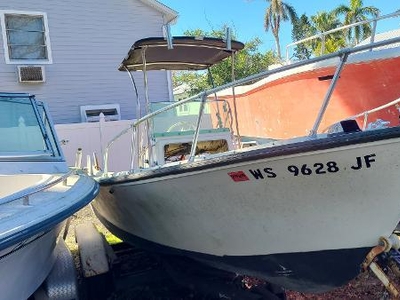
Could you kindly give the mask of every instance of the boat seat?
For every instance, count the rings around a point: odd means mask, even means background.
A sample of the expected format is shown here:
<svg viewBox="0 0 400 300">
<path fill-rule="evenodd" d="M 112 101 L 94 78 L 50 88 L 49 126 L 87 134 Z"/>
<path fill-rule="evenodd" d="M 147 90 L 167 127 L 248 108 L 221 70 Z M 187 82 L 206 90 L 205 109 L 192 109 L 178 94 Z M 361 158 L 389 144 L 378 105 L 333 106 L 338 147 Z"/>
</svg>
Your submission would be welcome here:
<svg viewBox="0 0 400 300">
<path fill-rule="evenodd" d="M 336 123 L 332 125 L 325 130 L 323 131 L 328 133 L 328 136 L 332 136 L 339 135 L 345 133 L 347 133 L 360 132 L 361 130 L 357 122 L 353 119 L 349 119 L 347 120 L 343 120 Z"/>
</svg>

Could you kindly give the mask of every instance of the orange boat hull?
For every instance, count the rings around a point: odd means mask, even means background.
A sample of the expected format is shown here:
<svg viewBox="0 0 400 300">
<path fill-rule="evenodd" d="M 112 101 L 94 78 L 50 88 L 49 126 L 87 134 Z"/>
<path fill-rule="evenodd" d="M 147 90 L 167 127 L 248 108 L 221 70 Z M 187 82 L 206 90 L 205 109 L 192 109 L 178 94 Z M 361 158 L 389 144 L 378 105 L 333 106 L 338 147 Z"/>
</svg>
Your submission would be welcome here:
<svg viewBox="0 0 400 300">
<path fill-rule="evenodd" d="M 324 67 L 290 75 L 264 84 L 241 94 L 236 94 L 236 103 L 239 128 L 241 136 L 258 137 L 284 138 L 307 135 L 312 127 L 322 102 L 331 82 L 332 77 L 335 71 L 335 67 Z M 319 128 L 320 131 L 340 120 L 387 103 L 400 97 L 400 58 L 392 58 L 345 65 L 331 99 L 326 113 Z M 399 126 L 399 112 L 395 106 L 369 116 L 368 122 L 372 122 L 379 118 L 390 122 L 390 126 Z M 229 101 L 232 109 L 234 104 L 231 96 L 222 96 Z M 362 119 L 358 119 L 359 125 L 362 126 Z"/>
</svg>

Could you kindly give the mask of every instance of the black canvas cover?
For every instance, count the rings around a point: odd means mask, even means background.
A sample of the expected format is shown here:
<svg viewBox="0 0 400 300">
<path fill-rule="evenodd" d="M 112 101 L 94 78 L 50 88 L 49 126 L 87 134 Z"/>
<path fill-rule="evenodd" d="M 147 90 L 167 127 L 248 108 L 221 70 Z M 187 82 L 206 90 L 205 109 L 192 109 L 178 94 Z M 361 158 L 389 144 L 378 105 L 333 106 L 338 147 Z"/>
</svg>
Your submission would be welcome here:
<svg viewBox="0 0 400 300">
<path fill-rule="evenodd" d="M 231 49 L 227 49 L 227 44 L 223 39 L 213 38 L 201 38 L 179 36 L 172 39 L 173 49 L 168 49 L 167 41 L 162 37 L 154 37 L 142 39 L 134 43 L 127 55 L 118 68 L 121 71 L 136 71 L 144 69 L 143 58 L 142 54 L 144 50 L 146 65 L 146 70 L 200 70 L 205 69 L 219 62 L 229 56 L 233 53 L 244 48 L 244 44 L 240 42 L 231 40 Z"/>
</svg>

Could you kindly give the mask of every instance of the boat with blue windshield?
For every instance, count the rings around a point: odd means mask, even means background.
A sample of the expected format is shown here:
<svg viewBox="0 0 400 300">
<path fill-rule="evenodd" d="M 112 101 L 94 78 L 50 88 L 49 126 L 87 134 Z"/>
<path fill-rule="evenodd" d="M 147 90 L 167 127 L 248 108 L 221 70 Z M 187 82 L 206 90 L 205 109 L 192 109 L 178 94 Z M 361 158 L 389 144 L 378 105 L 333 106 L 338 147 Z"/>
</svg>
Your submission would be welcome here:
<svg viewBox="0 0 400 300">
<path fill-rule="evenodd" d="M 27 299 L 38 289 L 50 272 L 57 258 L 57 243 L 61 229 L 67 218 L 90 202 L 99 193 L 98 184 L 91 177 L 68 168 L 65 160 L 46 106 L 43 102 L 36 100 L 34 96 L 26 93 L 0 93 L 0 199 L 0 299 Z"/>
</svg>

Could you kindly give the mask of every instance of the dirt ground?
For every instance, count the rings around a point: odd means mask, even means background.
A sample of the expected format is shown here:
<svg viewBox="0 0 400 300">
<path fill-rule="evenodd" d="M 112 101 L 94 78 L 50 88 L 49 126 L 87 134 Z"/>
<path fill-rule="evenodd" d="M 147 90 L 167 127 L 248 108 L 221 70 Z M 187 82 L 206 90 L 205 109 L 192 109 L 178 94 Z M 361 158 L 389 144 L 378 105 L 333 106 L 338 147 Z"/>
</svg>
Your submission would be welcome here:
<svg viewBox="0 0 400 300">
<path fill-rule="evenodd" d="M 323 300 L 330 299 L 328 300 L 339 299 L 357 299 L 370 300 L 391 299 L 385 289 L 382 283 L 370 272 L 366 272 L 361 274 L 346 285 L 333 291 L 320 294 L 312 294 L 300 293 L 291 291 L 287 291 L 287 299 L 300 300 L 312 299 L 315 300 Z"/>
<path fill-rule="evenodd" d="M 375 276 L 372 272 L 364 272 L 347 284 L 347 285 L 330 292 L 319 294 L 300 293 L 293 291 L 286 291 L 287 299 L 294 300 L 305 300 L 311 299 L 315 300 L 350 299 L 376 300 L 385 299 L 392 299 L 386 291 L 383 285 Z M 75 259 L 78 265 L 79 263 L 79 258 L 77 255 L 77 246 L 74 235 L 75 226 L 81 223 L 88 222 L 94 223 L 98 230 L 107 236 L 110 234 L 104 226 L 97 220 L 89 205 L 77 213 L 72 216 L 66 241 L 69 247 L 75 255 Z M 391 273 L 390 278 L 393 279 L 396 286 L 400 287 L 400 280 Z"/>
</svg>

